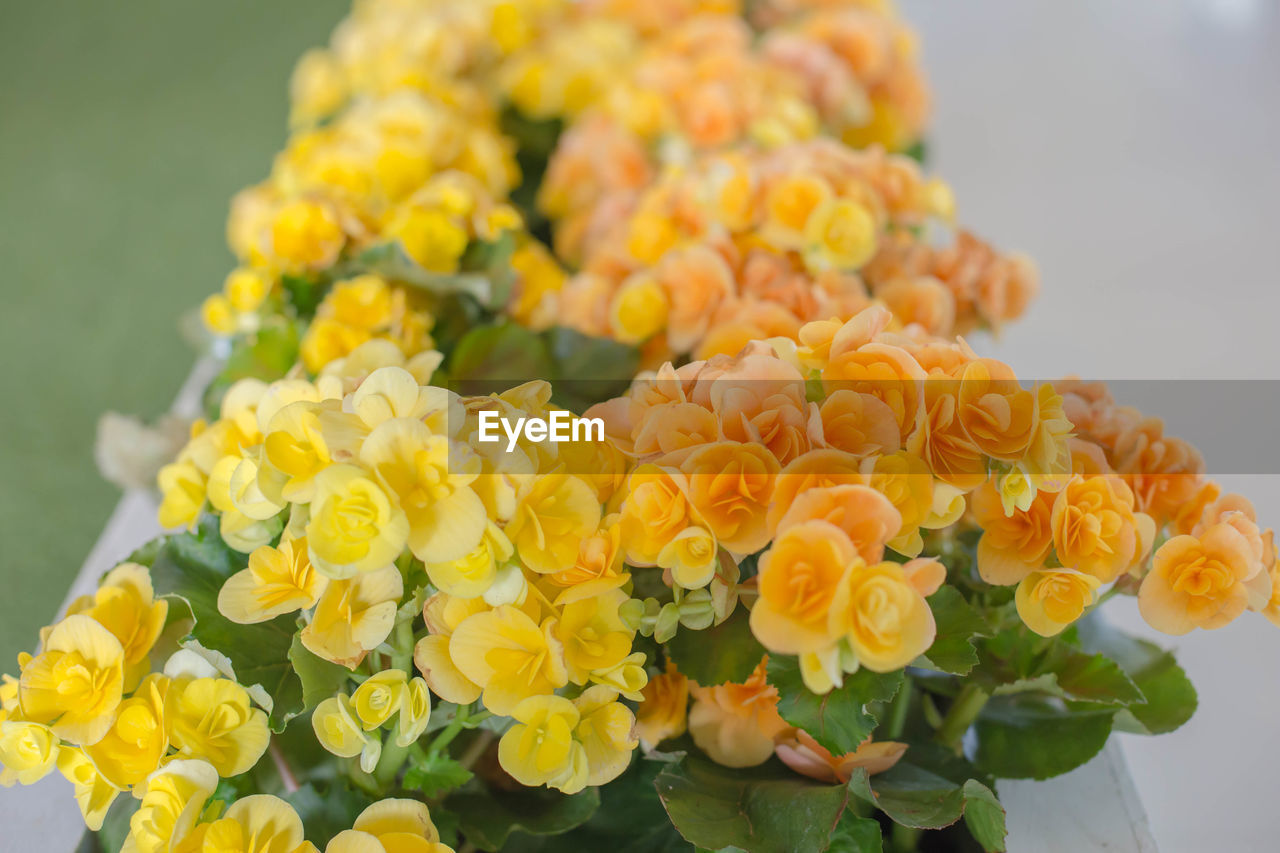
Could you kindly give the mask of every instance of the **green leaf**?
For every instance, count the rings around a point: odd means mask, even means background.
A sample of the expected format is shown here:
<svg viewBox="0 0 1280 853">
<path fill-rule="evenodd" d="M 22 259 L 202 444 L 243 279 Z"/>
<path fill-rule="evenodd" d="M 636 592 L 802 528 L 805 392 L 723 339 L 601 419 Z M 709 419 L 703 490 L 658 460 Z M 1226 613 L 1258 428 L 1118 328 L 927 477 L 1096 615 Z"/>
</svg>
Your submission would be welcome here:
<svg viewBox="0 0 1280 853">
<path fill-rule="evenodd" d="M 421 757 L 411 756 L 410 765 L 404 777 L 403 788 L 420 794 L 425 799 L 434 799 L 447 792 L 462 786 L 472 778 L 473 774 L 466 768 L 448 755 L 443 753 L 433 753 Z"/>
<path fill-rule="evenodd" d="M 847 808 L 841 817 L 832 836 L 830 845 L 827 849 L 827 853 L 883 853 L 883 841 L 880 823 L 874 819 L 860 816 L 853 808 Z"/>
<path fill-rule="evenodd" d="M 1115 708 L 1089 707 L 1074 707 L 1057 699 L 1022 694 L 1015 696 L 994 696 L 983 710 L 975 726 L 977 741 L 976 762 L 983 770 L 1001 778 L 1021 778 L 1044 779 L 1065 773 L 1087 762 L 1102 749 L 1111 731 Z"/>
<path fill-rule="evenodd" d="M 251 335 L 236 340 L 223 368 L 204 392 L 203 405 L 206 415 L 213 419 L 217 417 L 222 397 L 235 382 L 245 378 L 254 378 L 269 382 L 282 378 L 297 361 L 299 352 L 299 331 L 295 322 L 283 317 L 277 317 Z"/>
<path fill-rule="evenodd" d="M 925 742 L 911 745 L 902 759 L 887 771 L 871 776 L 863 769 L 858 769 L 850 779 L 849 790 L 855 796 L 881 810 L 899 825 L 920 829 L 940 829 L 955 823 L 963 816 L 975 838 L 988 851 L 1004 850 L 1005 825 L 1004 812 L 983 774 L 965 760 L 936 745 Z"/>
<path fill-rule="evenodd" d="M 816 695 L 804 686 L 797 657 L 771 655 L 768 664 L 768 679 L 779 691 L 778 711 L 785 721 L 804 730 L 834 755 L 843 755 L 854 751 L 876 727 L 878 720 L 866 707 L 869 703 L 889 701 L 903 685 L 903 674 L 901 670 L 885 674 L 874 673 L 864 668 L 845 678 L 843 685 L 824 695 Z"/>
<path fill-rule="evenodd" d="M 502 389 L 496 386 L 510 386 L 529 379 L 539 378 L 554 379 L 552 360 L 544 342 L 538 335 L 514 323 L 504 322 L 500 324 L 475 327 L 462 337 L 455 348 L 447 368 L 458 392 L 464 394 L 485 394 Z"/>
<path fill-rule="evenodd" d="M 978 662 L 978 655 L 973 642 L 975 638 L 991 636 L 990 627 L 979 611 L 972 607 L 955 587 L 944 585 L 927 599 L 934 616 L 937 629 L 936 638 L 928 650 L 914 662 L 913 666 L 966 676 Z"/>
<path fill-rule="evenodd" d="M 219 652 L 229 660 L 233 671 L 225 674 L 251 690 L 251 695 L 269 712 L 271 728 L 278 733 L 290 719 L 302 713 L 304 705 L 302 684 L 290 659 L 296 628 L 295 618 L 287 615 L 256 625 L 239 625 L 223 617 L 217 608 L 218 593 L 227 578 L 247 565 L 247 556 L 234 551 L 221 541 L 211 520 L 205 519 L 196 533 L 182 533 L 169 537 L 157 555 L 151 571 L 157 593 L 179 599 L 189 608 L 195 624 L 181 643 Z"/>
<path fill-rule="evenodd" d="M 711 686 L 729 682 L 741 683 L 751 676 L 765 654 L 765 650 L 751 632 L 747 610 L 740 606 L 723 623 L 701 631 L 680 630 L 668 643 L 666 647 L 669 658 L 674 661 L 679 671 L 702 686 Z"/>
<path fill-rule="evenodd" d="M 140 800 L 126 794 L 122 796 L 117 796 L 108 809 L 101 828 L 97 833 L 97 840 L 103 853 L 120 853 L 126 839 L 131 831 L 130 819 L 140 806 Z"/>
<path fill-rule="evenodd" d="M 588 336 L 564 327 L 554 327 L 542 333 L 555 364 L 556 385 L 553 402 L 571 411 L 582 412 L 594 404 L 625 393 L 639 365 L 639 352 L 636 348 L 607 339 Z"/>
<path fill-rule="evenodd" d="M 456 815 L 459 821 L 459 829 L 464 838 L 481 850 L 494 851 L 501 849 L 511 835 L 517 831 L 535 835 L 557 835 L 585 823 L 598 808 L 600 800 L 598 788 L 588 788 L 578 794 L 566 795 L 543 788 L 511 792 L 489 791 L 470 791 L 457 793 L 446 800 L 445 809 Z"/>
<path fill-rule="evenodd" d="M 611 853 L 688 853 L 694 848 L 680 836 L 672 824 L 658 795 L 655 780 L 667 762 L 637 756 L 620 777 L 599 788 L 601 803 L 599 808 L 585 824 L 556 839 L 556 850 L 607 851 Z"/>
<path fill-rule="evenodd" d="M 717 850 L 732 846 L 751 853 L 819 853 L 826 850 L 849 795 L 844 786 L 821 785 L 795 775 L 775 760 L 754 768 L 724 768 L 699 755 L 690 753 L 679 762 L 666 765 L 656 778 L 658 793 L 673 824 L 684 838 L 698 847 Z"/>
<path fill-rule="evenodd" d="M 1160 734 L 1176 730 L 1194 715 L 1198 702 L 1197 694 L 1192 684 L 1171 653 L 1148 641 L 1130 636 L 1107 625 L 1100 615 L 1093 614 L 1077 623 L 1079 640 L 1082 648 L 1104 654 L 1116 662 L 1142 693 L 1143 701 L 1134 703 L 1116 717 L 1117 727 L 1143 734 Z"/>
<path fill-rule="evenodd" d="M 310 711 L 323 701 L 334 696 L 345 687 L 351 674 L 346 667 L 324 660 L 311 652 L 302 644 L 300 634 L 295 634 L 289 650 L 289 659 L 301 682 L 303 711 Z"/>
<path fill-rule="evenodd" d="M 365 272 L 373 272 L 385 278 L 418 288 L 436 296 L 467 295 L 482 305 L 494 307 L 501 304 L 499 288 L 485 270 L 475 270 L 452 273 L 438 273 L 424 269 L 409 257 L 398 240 L 372 246 L 365 250 L 351 263 L 334 275 L 341 276 Z"/>
<path fill-rule="evenodd" d="M 294 808 L 302 820 L 305 828 L 305 834 L 308 839 L 329 839 L 341 832 L 350 829 L 355 820 L 364 809 L 373 802 L 366 794 L 352 789 L 342 782 L 336 781 L 326 786 L 318 787 L 310 783 L 303 784 L 298 790 L 282 795 Z"/>
</svg>

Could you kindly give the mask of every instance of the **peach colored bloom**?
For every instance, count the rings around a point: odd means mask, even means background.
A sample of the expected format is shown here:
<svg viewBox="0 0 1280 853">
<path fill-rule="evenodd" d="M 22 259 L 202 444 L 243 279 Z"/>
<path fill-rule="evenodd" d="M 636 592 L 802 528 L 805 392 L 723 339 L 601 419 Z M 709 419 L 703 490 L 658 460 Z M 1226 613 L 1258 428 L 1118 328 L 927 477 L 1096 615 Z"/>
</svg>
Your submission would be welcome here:
<svg viewBox="0 0 1280 853">
<path fill-rule="evenodd" d="M 767 542 L 766 512 L 772 499 L 774 483 L 781 466 L 774 455 L 762 445 L 724 441 L 698 448 L 687 457 L 681 467 L 687 477 L 687 492 L 689 501 L 724 548 L 738 554 L 751 554 L 761 549 Z"/>
<path fill-rule="evenodd" d="M 816 653 L 831 646 L 843 632 L 842 613 L 832 608 L 851 567 L 860 558 L 853 544 L 841 529 L 826 521 L 810 520 L 786 526 L 759 560 L 758 599 L 751 611 L 750 620 L 752 631 L 768 650 L 784 654 Z"/>
<path fill-rule="evenodd" d="M 791 729 L 779 737 L 775 747 L 777 756 L 793 771 L 825 783 L 846 784 L 855 770 L 861 768 L 873 775 L 887 770 L 895 764 L 907 750 L 907 744 L 890 741 L 875 741 L 869 736 L 852 752 L 839 756 L 834 756 L 806 732 L 800 729 Z"/>
<path fill-rule="evenodd" d="M 690 686 L 687 678 L 676 670 L 674 665 L 668 661 L 666 672 L 650 679 L 641 692 L 642 700 L 636 711 L 636 730 L 642 744 L 648 749 L 656 747 L 660 742 L 683 734 L 686 730 Z"/>
<path fill-rule="evenodd" d="M 784 466 L 776 480 L 773 500 L 765 517 L 771 539 L 776 533 L 782 517 L 793 504 L 798 495 L 811 489 L 818 489 L 838 485 L 866 485 L 867 478 L 860 472 L 860 461 L 857 457 L 843 451 L 834 449 L 815 449 L 801 455 Z"/>
<path fill-rule="evenodd" d="M 1150 517 L 1134 510 L 1134 494 L 1120 478 L 1113 476 L 1080 477 L 1076 475 L 1056 497 L 1051 514 L 1051 523 L 1057 558 L 1063 566 L 1094 576 L 1104 583 L 1113 581 L 1142 558 L 1154 540 L 1155 526 Z"/>
<path fill-rule="evenodd" d="M 729 683 L 710 687 L 693 685 L 691 691 L 694 701 L 688 717 L 688 729 L 695 743 L 716 762 L 726 767 L 748 767 L 763 763 L 773 754 L 775 738 L 789 728 L 777 712 L 777 690 L 766 681 L 766 661 L 762 661 L 743 684 Z"/>
<path fill-rule="evenodd" d="M 1053 495 L 1039 491 L 1026 511 L 1015 508 L 1011 515 L 1006 515 L 1000 496 L 992 481 L 970 494 L 970 507 L 975 521 L 983 532 L 977 547 L 977 563 L 979 574 L 985 582 L 997 585 L 1009 585 L 1020 582 L 1027 574 L 1042 567 L 1053 545 L 1051 519 L 1054 503 Z"/>
<path fill-rule="evenodd" d="M 1169 539 L 1156 552 L 1151 570 L 1143 580 L 1138 599 L 1139 609 L 1148 624 L 1165 633 L 1176 635 L 1186 634 L 1195 628 L 1217 629 L 1233 621 L 1246 607 L 1265 608 L 1272 595 L 1272 580 L 1255 554 L 1249 540 L 1232 524 L 1221 522 L 1209 526 L 1200 536 L 1180 535 Z"/>
<path fill-rule="evenodd" d="M 901 523 L 901 515 L 885 495 L 873 488 L 863 485 L 835 485 L 821 488 L 810 488 L 798 494 L 778 524 L 778 537 L 783 536 L 789 528 L 814 520 L 824 521 L 843 531 L 858 556 L 869 564 L 877 563 L 882 559 L 885 543 L 897 536 Z"/>
</svg>

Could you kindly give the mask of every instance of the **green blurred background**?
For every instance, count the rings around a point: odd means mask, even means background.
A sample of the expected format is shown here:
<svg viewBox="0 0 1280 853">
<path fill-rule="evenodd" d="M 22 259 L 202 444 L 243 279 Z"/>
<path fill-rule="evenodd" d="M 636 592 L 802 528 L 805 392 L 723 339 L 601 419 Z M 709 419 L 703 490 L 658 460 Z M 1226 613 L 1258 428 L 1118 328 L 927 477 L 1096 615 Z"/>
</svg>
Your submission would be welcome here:
<svg viewBox="0 0 1280 853">
<path fill-rule="evenodd" d="M 340 0 L 134 0 L 128 3 L 5 0 L 0 3 L 0 339 L 4 365 L 0 378 L 0 672 L 15 672 L 14 655 L 33 646 L 37 629 L 50 621 L 119 495 L 96 474 L 92 456 L 96 419 L 106 408 L 153 417 L 167 409 L 194 357 L 177 332 L 179 318 L 219 286 L 232 261 L 223 238 L 227 201 L 238 188 L 263 178 L 285 134 L 287 80 L 293 62 L 306 48 L 323 42 L 348 5 Z"/>
</svg>

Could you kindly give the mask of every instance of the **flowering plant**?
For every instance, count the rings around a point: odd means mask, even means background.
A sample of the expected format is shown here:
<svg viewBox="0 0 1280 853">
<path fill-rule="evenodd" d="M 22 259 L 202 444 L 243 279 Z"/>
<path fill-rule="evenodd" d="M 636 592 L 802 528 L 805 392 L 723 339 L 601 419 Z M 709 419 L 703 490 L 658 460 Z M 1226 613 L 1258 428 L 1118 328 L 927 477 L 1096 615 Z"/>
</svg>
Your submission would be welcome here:
<svg viewBox="0 0 1280 853">
<path fill-rule="evenodd" d="M 294 73 L 292 135 L 266 181 L 236 196 L 227 232 L 239 264 L 201 312 L 226 362 L 184 447 L 158 473 L 160 523 L 173 532 L 136 550 L 50 628 L 0 688 L 0 784 L 29 784 L 60 770 L 103 850 L 267 853 L 519 850 L 871 851 L 936 845 L 1004 850 L 1006 830 L 995 779 L 1052 777 L 1088 762 L 1115 729 L 1156 734 L 1177 728 L 1195 711 L 1196 693 L 1167 651 L 1109 628 L 1096 611 L 1113 596 L 1133 596 L 1150 625 L 1171 635 L 1222 627 L 1250 609 L 1280 623 L 1274 541 L 1244 497 L 1220 494 L 1195 450 L 1091 382 L 1022 383 L 1008 364 L 978 355 L 959 334 L 1016 319 L 1037 287 L 1031 264 L 954 228 L 951 192 L 902 152 L 920 140 L 926 102 L 909 32 L 880 2 L 684 0 L 485 0 L 468 4 L 367 0 Z"/>
</svg>

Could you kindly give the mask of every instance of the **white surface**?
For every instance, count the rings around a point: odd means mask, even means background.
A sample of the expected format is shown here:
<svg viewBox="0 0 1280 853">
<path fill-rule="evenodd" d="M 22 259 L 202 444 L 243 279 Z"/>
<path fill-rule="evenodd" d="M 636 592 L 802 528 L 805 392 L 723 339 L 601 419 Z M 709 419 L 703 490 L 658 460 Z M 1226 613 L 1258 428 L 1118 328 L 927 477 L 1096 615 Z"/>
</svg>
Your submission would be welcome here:
<svg viewBox="0 0 1280 853">
<path fill-rule="evenodd" d="M 1007 330 L 1001 343 L 982 346 L 1010 362 L 1024 378 L 1053 378 L 1070 373 L 1093 378 L 1280 378 L 1275 332 L 1280 303 L 1276 257 L 1280 194 L 1280 4 L 1266 0 L 901 0 L 901 7 L 922 32 L 923 53 L 936 89 L 936 119 L 931 137 L 931 165 L 954 185 L 961 219 L 1000 245 L 1028 250 L 1040 265 L 1044 290 L 1027 317 Z M 1156 738 L 1120 738 L 1160 850 L 1169 853 L 1275 850 L 1276 792 L 1280 776 L 1280 631 L 1251 613 L 1225 629 L 1169 640 L 1146 630 L 1130 601 L 1113 601 L 1107 610 L 1113 622 L 1174 647 L 1200 693 L 1200 707 L 1192 721 L 1177 732 Z M 1225 487 L 1251 496 L 1265 525 L 1280 526 L 1280 477 L 1220 477 Z M 1055 806 L 1047 788 L 1041 804 L 1047 812 Z"/>
</svg>

